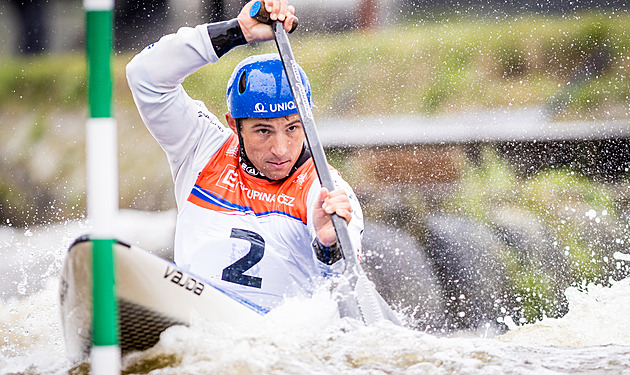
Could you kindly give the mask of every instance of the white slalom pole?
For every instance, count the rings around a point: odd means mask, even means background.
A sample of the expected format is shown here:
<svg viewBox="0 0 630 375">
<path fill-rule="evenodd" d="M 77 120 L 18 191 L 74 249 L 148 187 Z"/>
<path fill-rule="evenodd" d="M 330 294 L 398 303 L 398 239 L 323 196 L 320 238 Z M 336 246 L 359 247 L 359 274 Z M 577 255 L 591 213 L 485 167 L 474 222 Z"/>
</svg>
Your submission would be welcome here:
<svg viewBox="0 0 630 375">
<path fill-rule="evenodd" d="M 88 65 L 88 102 L 89 116 L 86 126 L 87 179 L 87 195 L 88 217 L 93 224 L 92 253 L 93 285 L 92 289 L 93 303 L 92 345 L 90 360 L 91 364 L 91 374 L 102 375 L 121 374 L 121 354 L 118 338 L 118 318 L 113 247 L 114 243 L 113 229 L 118 209 L 118 189 L 117 136 L 116 122 L 112 115 L 113 89 L 111 69 L 114 0 L 83 0 L 86 16 L 86 46 Z"/>
</svg>

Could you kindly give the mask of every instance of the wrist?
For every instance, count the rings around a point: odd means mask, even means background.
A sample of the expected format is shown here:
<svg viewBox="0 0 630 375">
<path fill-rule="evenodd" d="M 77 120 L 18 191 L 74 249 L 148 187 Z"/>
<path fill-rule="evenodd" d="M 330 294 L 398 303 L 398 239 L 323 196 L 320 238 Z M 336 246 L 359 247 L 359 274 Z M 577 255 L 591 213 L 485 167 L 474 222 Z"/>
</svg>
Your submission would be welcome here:
<svg viewBox="0 0 630 375">
<path fill-rule="evenodd" d="M 316 237 L 312 242 L 312 246 L 315 252 L 317 258 L 324 264 L 331 265 L 335 263 L 339 260 L 343 258 L 338 242 L 336 242 L 328 246 L 323 245 Z"/>
<path fill-rule="evenodd" d="M 214 50 L 218 57 L 220 57 L 236 46 L 246 44 L 247 42 L 237 18 L 231 20 L 208 24 L 207 27 L 208 33 Z"/>
</svg>

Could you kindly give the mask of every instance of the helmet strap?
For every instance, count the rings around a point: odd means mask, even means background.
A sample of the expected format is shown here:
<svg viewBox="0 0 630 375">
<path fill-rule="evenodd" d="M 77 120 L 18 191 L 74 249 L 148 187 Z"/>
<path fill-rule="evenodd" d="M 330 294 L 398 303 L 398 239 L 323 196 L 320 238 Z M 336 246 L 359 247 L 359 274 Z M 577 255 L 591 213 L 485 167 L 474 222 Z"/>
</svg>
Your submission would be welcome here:
<svg viewBox="0 0 630 375">
<path fill-rule="evenodd" d="M 243 170 L 251 176 L 264 179 L 271 182 L 283 182 L 288 178 L 302 165 L 311 157 L 311 152 L 307 149 L 305 144 L 303 145 L 301 153 L 290 172 L 285 178 L 277 180 L 271 180 L 255 167 L 248 157 L 246 153 L 241 133 L 241 119 L 235 119 L 239 144 L 239 162 Z"/>
</svg>

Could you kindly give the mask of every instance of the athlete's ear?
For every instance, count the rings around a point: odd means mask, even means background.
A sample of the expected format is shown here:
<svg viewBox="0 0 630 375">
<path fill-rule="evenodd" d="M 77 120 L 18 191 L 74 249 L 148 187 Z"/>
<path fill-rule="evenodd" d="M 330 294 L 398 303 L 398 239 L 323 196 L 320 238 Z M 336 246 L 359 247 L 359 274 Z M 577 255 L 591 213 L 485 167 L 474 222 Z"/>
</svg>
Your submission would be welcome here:
<svg viewBox="0 0 630 375">
<path fill-rule="evenodd" d="M 237 129 L 236 120 L 231 116 L 229 112 L 225 114 L 226 120 L 228 124 L 228 126 L 235 132 L 233 133 L 237 133 Z"/>
</svg>

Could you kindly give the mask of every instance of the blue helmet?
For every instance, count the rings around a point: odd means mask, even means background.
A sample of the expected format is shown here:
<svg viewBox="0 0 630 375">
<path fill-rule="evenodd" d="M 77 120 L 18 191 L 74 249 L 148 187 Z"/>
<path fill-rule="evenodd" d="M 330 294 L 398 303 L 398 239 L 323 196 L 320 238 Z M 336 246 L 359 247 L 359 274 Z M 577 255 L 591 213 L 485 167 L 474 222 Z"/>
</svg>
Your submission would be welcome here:
<svg viewBox="0 0 630 375">
<path fill-rule="evenodd" d="M 253 55 L 245 59 L 236 66 L 227 84 L 227 104 L 230 115 L 234 118 L 275 118 L 298 113 L 282 62 L 278 54 Z M 312 108 L 311 88 L 308 78 L 302 68 L 298 66 L 299 73 L 306 92 L 309 104 Z"/>
</svg>

